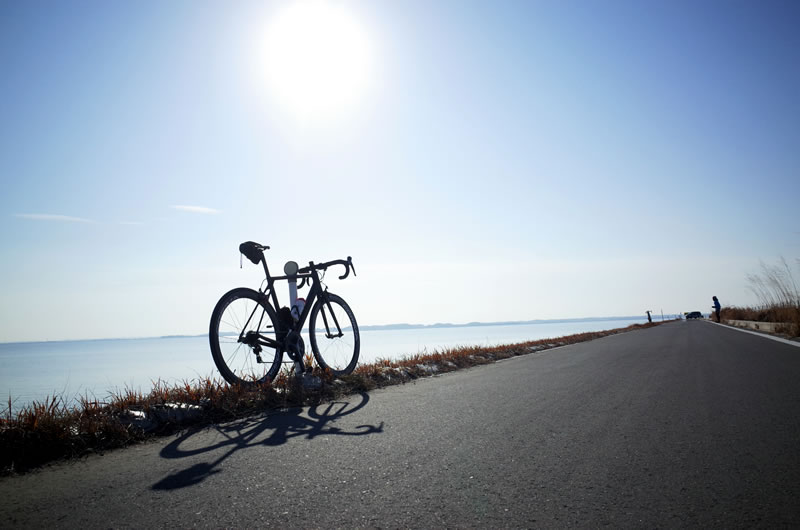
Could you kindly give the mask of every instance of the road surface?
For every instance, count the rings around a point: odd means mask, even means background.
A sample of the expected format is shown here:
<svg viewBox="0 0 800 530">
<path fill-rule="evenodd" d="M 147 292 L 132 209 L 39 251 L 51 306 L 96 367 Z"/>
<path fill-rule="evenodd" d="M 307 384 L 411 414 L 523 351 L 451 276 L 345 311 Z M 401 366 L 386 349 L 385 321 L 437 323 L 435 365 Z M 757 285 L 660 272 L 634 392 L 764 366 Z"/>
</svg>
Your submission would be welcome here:
<svg viewBox="0 0 800 530">
<path fill-rule="evenodd" d="M 298 527 L 302 528 L 511 527 L 771 527 L 800 525 L 800 348 L 701 321 L 683 321 L 595 340 L 355 396 L 341 402 L 271 414 L 221 426 L 199 430 L 23 475 L 0 479 L 0 527 L 108 528 L 113 527 Z"/>
</svg>

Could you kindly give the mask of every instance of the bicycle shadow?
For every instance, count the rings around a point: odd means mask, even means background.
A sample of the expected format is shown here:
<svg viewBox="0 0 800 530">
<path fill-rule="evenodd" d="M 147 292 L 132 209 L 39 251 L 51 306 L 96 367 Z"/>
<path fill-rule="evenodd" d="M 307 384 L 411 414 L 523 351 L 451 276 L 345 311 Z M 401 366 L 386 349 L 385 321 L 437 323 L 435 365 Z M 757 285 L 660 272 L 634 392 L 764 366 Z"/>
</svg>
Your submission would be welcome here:
<svg viewBox="0 0 800 530">
<path fill-rule="evenodd" d="M 358 425 L 354 431 L 346 431 L 329 424 L 364 407 L 370 401 L 367 393 L 352 395 L 350 401 L 334 401 L 315 406 L 308 409 L 306 416 L 301 415 L 304 410 L 301 406 L 255 418 L 249 418 L 213 427 L 224 439 L 214 444 L 192 449 L 182 449 L 181 445 L 189 441 L 195 435 L 201 432 L 208 432 L 208 428 L 190 430 L 180 436 L 161 450 L 160 454 L 161 458 L 174 459 L 184 458 L 228 448 L 228 450 L 212 462 L 199 463 L 167 476 L 152 486 L 152 490 L 172 490 L 196 485 L 211 476 L 220 472 L 219 465 L 238 451 L 257 446 L 279 446 L 296 437 L 304 437 L 309 440 L 321 435 L 362 436 L 383 432 L 383 421 L 378 426 L 368 425 Z M 352 399 L 361 399 L 357 403 L 353 403 Z"/>
</svg>

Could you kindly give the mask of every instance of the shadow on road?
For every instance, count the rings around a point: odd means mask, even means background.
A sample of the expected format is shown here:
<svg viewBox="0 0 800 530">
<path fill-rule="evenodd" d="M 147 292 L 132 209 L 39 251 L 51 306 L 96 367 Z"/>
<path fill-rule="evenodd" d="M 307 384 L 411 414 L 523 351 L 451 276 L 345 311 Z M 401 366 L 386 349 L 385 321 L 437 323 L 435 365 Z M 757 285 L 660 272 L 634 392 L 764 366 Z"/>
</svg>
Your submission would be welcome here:
<svg viewBox="0 0 800 530">
<path fill-rule="evenodd" d="M 192 486 L 221 471 L 218 466 L 237 451 L 258 446 L 277 446 L 286 443 L 290 438 L 303 437 L 310 439 L 323 435 L 360 436 L 383 432 L 383 421 L 379 426 L 361 425 L 352 431 L 345 431 L 329 424 L 364 407 L 370 401 L 367 393 L 361 393 L 350 397 L 348 401 L 335 401 L 308 408 L 307 417 L 302 415 L 303 409 L 299 407 L 256 418 L 249 418 L 217 426 L 213 428 L 225 438 L 221 441 L 207 446 L 182 450 L 181 445 L 191 441 L 193 436 L 201 432 L 208 432 L 207 428 L 190 430 L 165 447 L 160 453 L 162 458 L 174 459 L 183 458 L 224 449 L 228 449 L 212 462 L 199 463 L 164 478 L 151 487 L 155 490 L 169 490 Z"/>
</svg>

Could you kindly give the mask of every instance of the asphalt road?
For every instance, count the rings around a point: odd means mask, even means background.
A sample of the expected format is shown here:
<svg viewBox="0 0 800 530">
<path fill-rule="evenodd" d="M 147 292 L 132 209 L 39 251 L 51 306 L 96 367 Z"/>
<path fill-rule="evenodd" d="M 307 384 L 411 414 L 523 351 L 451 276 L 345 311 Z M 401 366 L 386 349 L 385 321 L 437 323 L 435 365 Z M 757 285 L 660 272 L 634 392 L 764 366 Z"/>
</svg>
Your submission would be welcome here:
<svg viewBox="0 0 800 530">
<path fill-rule="evenodd" d="M 25 475 L 0 479 L 0 527 L 282 527 L 426 527 L 756 527 L 800 526 L 800 349 L 707 322 L 677 322 L 561 348 L 352 397 L 345 401 L 265 416 L 188 433 Z"/>
</svg>

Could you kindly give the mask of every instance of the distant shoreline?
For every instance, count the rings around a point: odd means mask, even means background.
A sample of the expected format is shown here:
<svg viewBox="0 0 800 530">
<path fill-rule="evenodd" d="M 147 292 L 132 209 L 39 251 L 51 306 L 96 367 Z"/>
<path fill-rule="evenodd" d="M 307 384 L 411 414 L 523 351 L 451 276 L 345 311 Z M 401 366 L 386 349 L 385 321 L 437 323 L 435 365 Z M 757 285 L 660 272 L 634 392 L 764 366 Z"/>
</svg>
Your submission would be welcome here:
<svg viewBox="0 0 800 530">
<path fill-rule="evenodd" d="M 413 324 L 403 323 L 397 324 L 375 325 L 359 326 L 359 330 L 367 331 L 427 329 L 446 328 L 476 327 L 497 326 L 525 325 L 555 323 L 587 322 L 602 321 L 615 321 L 644 319 L 647 317 L 637 316 L 613 316 L 611 317 L 591 317 L 577 318 L 555 319 L 540 319 L 521 321 L 476 322 L 461 324 L 446 323 L 424 324 Z"/>
<path fill-rule="evenodd" d="M 378 325 L 371 325 L 359 326 L 359 330 L 365 331 L 432 329 L 474 327 L 527 325 L 536 324 L 605 321 L 644 320 L 645 316 L 612 316 L 610 317 L 591 317 L 556 319 L 538 319 L 522 321 L 474 322 L 461 324 L 447 323 L 423 324 L 413 324 L 405 323 Z M 114 341 L 172 339 L 206 337 L 208 333 L 198 334 L 181 334 L 143 337 L 122 337 L 54 340 L 34 341 L 22 341 L 0 342 L 0 346 L 30 344 L 85 342 Z M 673 318 L 675 315 L 664 315 L 664 318 Z"/>
</svg>

